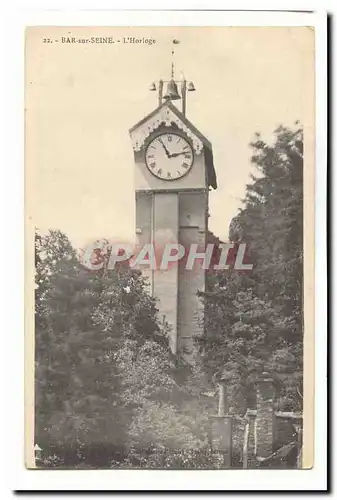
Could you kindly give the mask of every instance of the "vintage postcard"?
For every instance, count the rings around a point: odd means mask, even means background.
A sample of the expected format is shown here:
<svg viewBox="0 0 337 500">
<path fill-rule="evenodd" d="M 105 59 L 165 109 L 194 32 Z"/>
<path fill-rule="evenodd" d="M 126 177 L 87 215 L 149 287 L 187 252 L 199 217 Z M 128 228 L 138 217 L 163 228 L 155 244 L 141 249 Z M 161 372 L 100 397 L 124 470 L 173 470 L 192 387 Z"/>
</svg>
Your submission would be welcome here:
<svg viewBox="0 0 337 500">
<path fill-rule="evenodd" d="M 313 435 L 314 319 L 315 27 L 306 26 L 218 26 L 175 27 L 105 26 L 31 26 L 26 29 L 25 62 L 26 322 L 26 467 L 45 469 L 306 469 L 314 465 Z"/>
</svg>

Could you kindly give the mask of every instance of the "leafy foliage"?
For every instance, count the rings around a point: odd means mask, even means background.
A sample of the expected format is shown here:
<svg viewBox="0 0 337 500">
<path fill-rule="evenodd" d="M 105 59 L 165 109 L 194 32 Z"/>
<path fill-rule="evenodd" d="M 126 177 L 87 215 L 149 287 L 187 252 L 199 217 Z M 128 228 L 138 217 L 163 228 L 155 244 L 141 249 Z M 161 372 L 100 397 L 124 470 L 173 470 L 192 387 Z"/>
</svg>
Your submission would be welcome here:
<svg viewBox="0 0 337 500">
<path fill-rule="evenodd" d="M 90 451 L 99 445 L 102 453 L 105 446 L 111 447 L 106 459 L 115 451 L 125 457 L 129 449 L 136 449 L 140 453 L 152 446 L 174 450 L 199 448 L 208 443 L 206 434 L 197 428 L 193 413 L 185 403 L 189 390 L 178 382 L 177 369 L 168 344 L 168 326 L 158 321 L 156 303 L 147 292 L 147 283 L 141 275 L 125 266 L 111 270 L 105 269 L 99 272 L 90 272 L 81 265 L 67 238 L 60 232 L 50 231 L 48 235 L 36 237 L 37 274 L 36 322 L 36 440 L 42 448 L 53 450 L 45 459 L 44 466 L 63 466 L 67 460 L 76 460 L 85 465 L 90 460 L 102 460 Z"/>
<path fill-rule="evenodd" d="M 252 162 L 258 170 L 257 175 L 251 177 L 252 182 L 247 185 L 244 206 L 233 220 L 230 229 L 230 240 L 237 243 L 244 242 L 248 245 L 248 261 L 254 265 L 251 272 L 224 271 L 213 273 L 209 278 L 208 292 L 203 295 L 206 307 L 206 332 L 200 343 L 203 355 L 203 362 L 210 379 L 225 370 L 229 378 L 232 390 L 232 405 L 242 413 L 249 404 L 253 404 L 251 388 L 258 374 L 267 371 L 274 373 L 278 379 L 278 405 L 280 409 L 300 409 L 302 402 L 302 362 L 303 340 L 302 315 L 303 219 L 303 140 L 301 127 L 291 130 L 280 126 L 275 132 L 275 142 L 271 145 L 266 144 L 258 135 L 251 145 L 253 149 Z"/>
</svg>

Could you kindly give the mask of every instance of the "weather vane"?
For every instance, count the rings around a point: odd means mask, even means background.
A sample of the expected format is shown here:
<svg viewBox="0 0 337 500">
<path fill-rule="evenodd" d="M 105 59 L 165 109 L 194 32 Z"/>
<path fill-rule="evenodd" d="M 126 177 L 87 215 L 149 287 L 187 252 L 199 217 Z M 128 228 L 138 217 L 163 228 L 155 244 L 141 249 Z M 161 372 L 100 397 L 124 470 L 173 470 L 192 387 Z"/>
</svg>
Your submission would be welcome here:
<svg viewBox="0 0 337 500">
<path fill-rule="evenodd" d="M 174 80 L 174 57 L 175 53 L 174 49 L 174 45 L 176 45 L 180 43 L 177 39 L 173 39 L 172 44 L 172 56 L 171 73 L 171 79 Z"/>
<path fill-rule="evenodd" d="M 186 116 L 186 99 L 187 91 L 195 91 L 194 85 L 192 81 L 186 81 L 185 77 L 181 80 L 174 80 L 174 67 L 175 45 L 180 44 L 180 40 L 174 39 L 172 41 L 172 49 L 171 54 L 172 58 L 171 67 L 171 80 L 159 80 L 159 82 L 153 82 L 148 90 L 153 91 L 157 91 L 158 87 L 158 101 L 159 107 L 164 101 L 173 100 L 178 100 L 182 99 L 182 113 Z M 166 85 L 165 95 L 163 92 L 164 84 Z M 180 88 L 180 94 L 178 88 L 178 84 Z"/>
</svg>

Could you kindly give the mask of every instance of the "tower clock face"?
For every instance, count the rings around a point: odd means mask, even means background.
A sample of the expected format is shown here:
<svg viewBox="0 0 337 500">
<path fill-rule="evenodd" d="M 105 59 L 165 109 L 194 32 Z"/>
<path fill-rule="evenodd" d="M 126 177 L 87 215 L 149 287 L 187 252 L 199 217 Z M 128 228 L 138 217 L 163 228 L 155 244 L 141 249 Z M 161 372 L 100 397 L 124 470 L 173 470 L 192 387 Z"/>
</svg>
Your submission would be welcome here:
<svg viewBox="0 0 337 500">
<path fill-rule="evenodd" d="M 175 180 L 184 176 L 192 167 L 194 158 L 192 148 L 189 142 L 183 137 L 177 134 L 171 133 L 165 133 L 158 136 L 151 141 L 148 146 L 145 154 L 146 160 L 146 164 L 151 173 L 162 180 Z"/>
</svg>

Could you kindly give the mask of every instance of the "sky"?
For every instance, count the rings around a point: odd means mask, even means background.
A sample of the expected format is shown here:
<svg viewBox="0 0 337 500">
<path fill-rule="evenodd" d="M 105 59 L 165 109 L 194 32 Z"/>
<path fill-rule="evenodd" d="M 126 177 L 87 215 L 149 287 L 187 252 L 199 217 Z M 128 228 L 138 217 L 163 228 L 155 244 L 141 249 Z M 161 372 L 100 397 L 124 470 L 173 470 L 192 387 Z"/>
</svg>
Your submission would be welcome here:
<svg viewBox="0 0 337 500">
<path fill-rule="evenodd" d="M 176 77 L 183 75 L 194 83 L 196 91 L 188 94 L 187 117 L 212 143 L 218 190 L 211 190 L 209 228 L 220 238 L 227 240 L 229 223 L 241 207 L 246 185 L 255 171 L 250 162 L 252 151 L 249 145 L 257 131 L 264 139 L 271 142 L 273 131 L 281 124 L 292 127 L 297 119 L 306 127 L 313 127 L 314 77 L 314 30 L 308 27 L 79 27 L 36 27 L 26 29 L 25 111 L 26 115 L 26 209 L 30 222 L 42 231 L 57 227 L 65 233 L 77 249 L 95 239 L 112 238 L 135 241 L 134 162 L 129 130 L 137 122 L 157 107 L 157 94 L 148 90 L 151 82 L 170 78 L 172 39 L 181 41 L 175 48 Z M 62 43 L 62 37 L 84 38 L 110 36 L 116 40 L 114 44 Z M 155 40 L 152 44 L 123 43 L 124 37 L 137 37 Z"/>
</svg>

